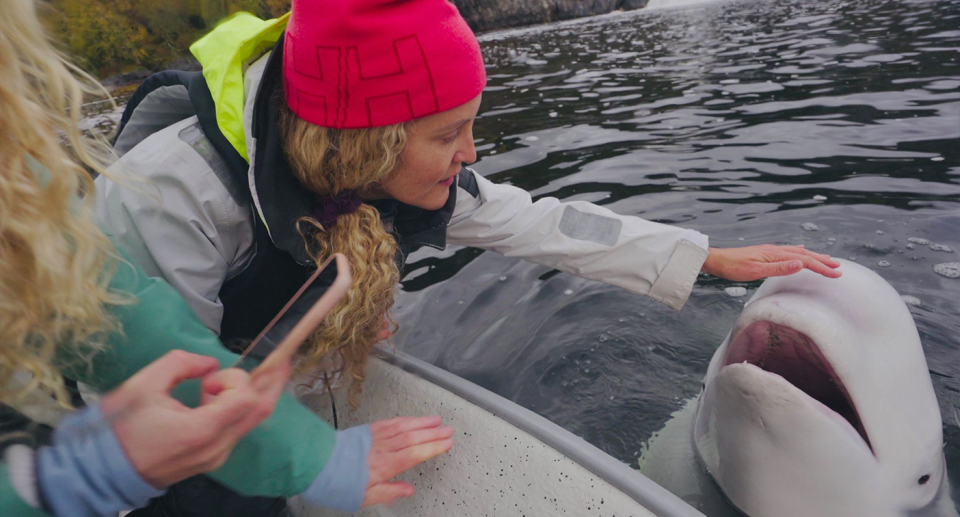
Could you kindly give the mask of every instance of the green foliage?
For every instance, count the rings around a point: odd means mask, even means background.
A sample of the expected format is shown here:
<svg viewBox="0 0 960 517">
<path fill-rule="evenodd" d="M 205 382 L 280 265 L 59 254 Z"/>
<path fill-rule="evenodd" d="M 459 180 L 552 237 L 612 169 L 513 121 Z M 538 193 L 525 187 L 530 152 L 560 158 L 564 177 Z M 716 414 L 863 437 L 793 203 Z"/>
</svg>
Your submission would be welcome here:
<svg viewBox="0 0 960 517">
<path fill-rule="evenodd" d="M 51 0 L 52 8 L 46 14 L 45 19 L 55 35 L 83 68 L 100 77 L 135 68 L 159 70 L 176 60 L 189 55 L 188 47 L 225 17 L 239 11 L 247 11 L 263 18 L 273 18 L 283 14 L 289 10 L 291 0 Z"/>
</svg>

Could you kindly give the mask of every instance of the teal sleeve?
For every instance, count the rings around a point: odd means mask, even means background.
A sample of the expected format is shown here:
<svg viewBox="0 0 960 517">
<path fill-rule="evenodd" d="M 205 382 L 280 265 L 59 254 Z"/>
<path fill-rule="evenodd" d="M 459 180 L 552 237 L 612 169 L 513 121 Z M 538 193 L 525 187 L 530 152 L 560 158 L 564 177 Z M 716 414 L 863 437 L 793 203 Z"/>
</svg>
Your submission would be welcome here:
<svg viewBox="0 0 960 517">
<path fill-rule="evenodd" d="M 31 506 L 21 499 L 14 488 L 10 480 L 10 473 L 6 463 L 0 463 L 0 514 L 4 517 L 50 517 L 50 515 L 42 510 Z"/>
<path fill-rule="evenodd" d="M 217 337 L 200 322 L 176 291 L 164 281 L 149 277 L 129 260 L 118 265 L 111 284 L 114 289 L 131 294 L 137 299 L 133 304 L 115 307 L 115 312 L 122 326 L 122 332 L 109 336 L 107 350 L 96 355 L 91 364 L 62 362 L 65 375 L 105 391 L 116 387 L 139 370 L 170 351 L 175 349 L 218 358 L 222 367 L 232 366 L 238 357 L 224 348 Z M 334 447 L 335 431 L 288 394 L 283 393 L 272 415 L 240 441 L 225 464 L 208 476 L 244 495 L 271 496 L 294 496 L 306 490 L 323 469 Z M 174 396 L 189 406 L 197 406 L 199 398 L 199 381 L 182 383 L 174 392 Z"/>
</svg>

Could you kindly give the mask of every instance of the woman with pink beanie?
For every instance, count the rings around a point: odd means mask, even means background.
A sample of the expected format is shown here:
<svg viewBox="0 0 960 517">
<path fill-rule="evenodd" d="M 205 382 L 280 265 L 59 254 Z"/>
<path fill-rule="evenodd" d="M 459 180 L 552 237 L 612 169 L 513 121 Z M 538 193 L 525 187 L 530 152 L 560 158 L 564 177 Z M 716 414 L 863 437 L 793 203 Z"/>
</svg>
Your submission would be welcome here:
<svg viewBox="0 0 960 517">
<path fill-rule="evenodd" d="M 698 232 L 621 215 L 591 203 L 544 198 L 535 202 L 520 188 L 495 184 L 465 166 L 476 160 L 472 131 L 487 76 L 477 40 L 452 3 L 445 0 L 294 0 L 291 14 L 269 22 L 239 14 L 190 47 L 203 66 L 202 73 L 164 72 L 147 79 L 130 100 L 116 136 L 117 171 L 132 171 L 150 179 L 160 192 L 160 197 L 123 189 L 103 177 L 98 182 L 98 214 L 120 244 L 148 273 L 163 278 L 177 288 L 203 322 L 226 341 L 253 338 L 312 271 L 333 252 L 345 253 L 353 266 L 354 286 L 301 352 L 301 370 L 337 373 L 353 404 L 364 379 L 367 358 L 375 343 L 390 336 L 392 299 L 406 255 L 423 246 L 441 249 L 448 243 L 488 249 L 622 287 L 680 310 L 701 271 L 734 280 L 752 280 L 810 269 L 829 277 L 839 277 L 838 262 L 796 246 L 763 246 L 729 249 L 708 248 L 708 238 Z"/>
</svg>

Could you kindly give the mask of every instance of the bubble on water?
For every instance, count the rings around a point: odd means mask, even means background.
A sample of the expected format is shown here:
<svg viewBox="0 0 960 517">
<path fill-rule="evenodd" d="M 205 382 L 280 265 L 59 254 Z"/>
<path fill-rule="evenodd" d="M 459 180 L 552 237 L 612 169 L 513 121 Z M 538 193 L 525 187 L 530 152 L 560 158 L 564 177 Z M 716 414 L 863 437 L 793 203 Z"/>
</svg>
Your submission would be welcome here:
<svg viewBox="0 0 960 517">
<path fill-rule="evenodd" d="M 747 292 L 746 288 L 742 287 L 728 287 L 723 290 L 728 296 L 735 297 L 739 297 L 746 296 Z"/>
<path fill-rule="evenodd" d="M 953 279 L 960 278 L 960 262 L 951 262 L 949 263 L 944 263 L 933 265 L 933 271 L 942 276 Z"/>
<path fill-rule="evenodd" d="M 573 293 L 573 291 L 569 289 L 568 289 L 564 291 L 565 296 L 566 295 L 572 295 Z"/>
<path fill-rule="evenodd" d="M 881 267 L 885 268 L 890 267 L 891 264 L 887 261 L 883 260 L 878 262 L 878 266 Z"/>
<path fill-rule="evenodd" d="M 499 279 L 500 282 L 503 282 L 507 280 L 507 277 L 505 276 L 500 276 Z"/>
<path fill-rule="evenodd" d="M 918 307 L 923 305 L 920 299 L 916 297 L 908 295 L 902 295 L 901 297 L 906 304 L 912 306 Z"/>
<path fill-rule="evenodd" d="M 819 201 L 823 201 L 827 200 L 827 197 L 822 195 L 817 195 L 813 196 L 813 199 Z"/>
<path fill-rule="evenodd" d="M 944 161 L 944 158 L 940 156 L 936 157 L 931 158 L 931 161 L 938 162 Z"/>
<path fill-rule="evenodd" d="M 552 118 L 554 118 L 558 116 L 558 113 L 556 112 L 550 112 L 549 115 Z"/>
<path fill-rule="evenodd" d="M 849 258 L 848 256 L 848 260 L 853 261 L 857 261 L 857 258 L 854 256 L 850 256 Z"/>
<path fill-rule="evenodd" d="M 884 233 L 884 231 L 880 230 L 876 230 L 876 234 L 881 235 L 885 234 Z"/>
<path fill-rule="evenodd" d="M 598 335 L 597 340 L 600 342 L 605 342 L 609 340 L 610 336 L 606 334 L 602 333 Z M 586 362 L 589 364 L 589 361 Z"/>
<path fill-rule="evenodd" d="M 863 243 L 863 247 L 869 249 L 875 249 L 875 247 L 874 245 L 869 243 L 865 243 L 864 245 Z"/>
<path fill-rule="evenodd" d="M 745 238 L 744 237 L 740 237 L 739 236 L 738 241 L 745 241 Z"/>
<path fill-rule="evenodd" d="M 948 246 L 936 243 L 934 243 L 929 245 L 929 249 L 934 250 L 932 251 L 950 252 L 954 251 Z"/>
<path fill-rule="evenodd" d="M 910 243 L 909 242 L 906 246 L 906 248 L 911 250 L 915 249 L 915 248 L 914 244 Z"/>
<path fill-rule="evenodd" d="M 626 318 L 619 318 L 618 321 L 622 323 L 626 321 Z"/>
<path fill-rule="evenodd" d="M 803 230 L 808 231 L 817 231 L 819 230 L 818 226 L 811 222 L 805 222 L 800 225 Z"/>
<path fill-rule="evenodd" d="M 922 238 L 914 237 L 909 237 L 911 238 L 907 238 L 908 242 L 913 243 L 919 245 L 926 245 L 930 244 L 930 241 L 926 239 Z"/>
<path fill-rule="evenodd" d="M 464 301 L 460 300 L 462 301 L 458 301 L 458 304 L 464 304 Z"/>
<path fill-rule="evenodd" d="M 833 242 L 836 241 L 836 238 L 832 237 L 830 237 L 826 240 Z"/>
<path fill-rule="evenodd" d="M 610 397 L 609 395 L 609 400 L 614 400 L 615 397 L 612 394 Z"/>
</svg>

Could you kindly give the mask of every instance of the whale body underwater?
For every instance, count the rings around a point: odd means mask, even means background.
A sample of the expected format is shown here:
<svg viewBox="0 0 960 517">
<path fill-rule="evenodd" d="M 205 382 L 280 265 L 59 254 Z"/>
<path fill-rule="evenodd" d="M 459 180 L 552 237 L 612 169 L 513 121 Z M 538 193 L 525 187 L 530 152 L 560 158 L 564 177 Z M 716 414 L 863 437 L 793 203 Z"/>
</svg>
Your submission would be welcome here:
<svg viewBox="0 0 960 517">
<path fill-rule="evenodd" d="M 738 513 L 720 500 L 725 499 L 751 517 L 851 517 L 958 516 L 946 477 L 941 416 L 915 324 L 906 305 L 896 291 L 876 273 L 856 263 L 841 260 L 842 278 L 828 279 L 807 271 L 766 280 L 753 296 L 709 364 L 700 395 L 690 401 L 648 441 L 640 457 L 640 472 L 715 517 Z"/>
</svg>

